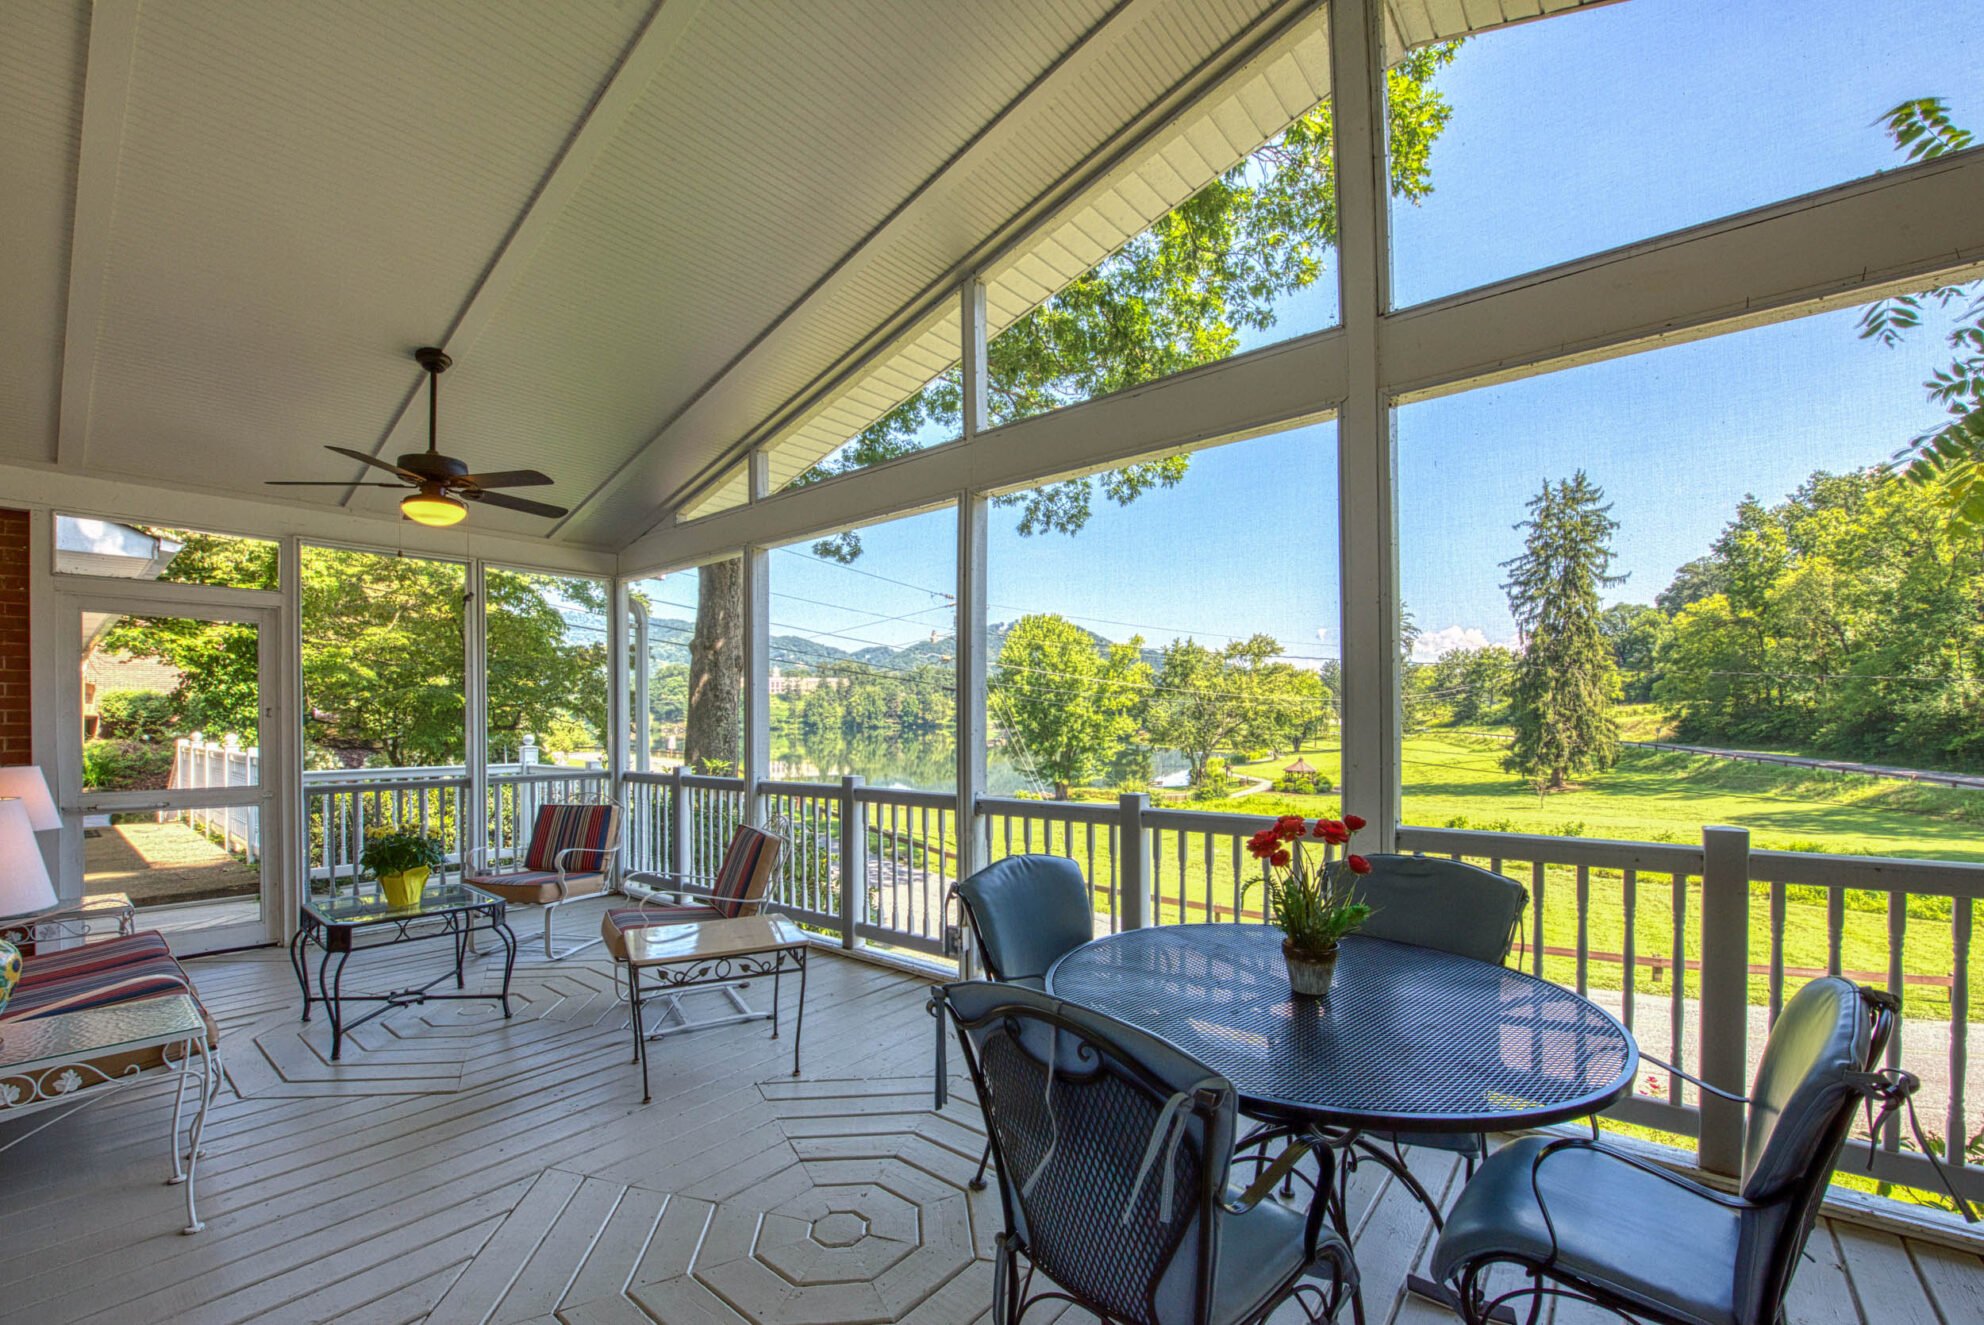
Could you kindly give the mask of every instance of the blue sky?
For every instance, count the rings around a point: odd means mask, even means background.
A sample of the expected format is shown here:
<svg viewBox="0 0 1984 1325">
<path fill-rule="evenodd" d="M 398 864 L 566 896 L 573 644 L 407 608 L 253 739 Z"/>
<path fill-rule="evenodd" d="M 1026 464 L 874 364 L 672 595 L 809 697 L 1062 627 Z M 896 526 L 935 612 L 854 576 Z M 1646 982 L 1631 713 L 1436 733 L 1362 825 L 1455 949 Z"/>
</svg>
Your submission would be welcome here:
<svg viewBox="0 0 1984 1325">
<path fill-rule="evenodd" d="M 1900 160 L 1875 122 L 1890 105 L 1916 95 L 1946 96 L 1962 122 L 1984 131 L 1984 0 L 1633 0 L 1476 37 L 1437 79 L 1455 113 L 1432 158 L 1433 196 L 1394 210 L 1394 303 L 1406 305 L 1887 169 Z M 1584 467 L 1615 501 L 1620 599 L 1651 600 L 1680 563 L 1703 552 L 1746 492 L 1775 502 L 1816 468 L 1854 468 L 1881 460 L 1936 417 L 1919 384 L 1945 356 L 1931 328 L 1893 351 L 1858 339 L 1848 310 L 1402 407 L 1398 415 L 1402 591 L 1428 637 L 1455 643 L 1509 638 L 1498 565 L 1520 547 L 1513 525 L 1541 481 Z M 1019 538 L 1011 511 L 993 513 L 990 618 L 1057 610 L 1110 637 L 1195 635 L 1213 641 L 1266 629 L 1299 656 L 1337 653 L 1334 428 L 1327 425 L 1199 453 L 1184 484 L 1119 511 L 1103 502 L 1080 537 Z M 854 571 L 785 553 L 773 559 L 774 621 L 852 649 L 867 641 L 901 644 L 948 628 L 953 526 L 947 511 L 862 531 L 866 552 Z M 1333 263 L 1326 286 L 1289 299 L 1265 344 L 1336 320 Z"/>
</svg>

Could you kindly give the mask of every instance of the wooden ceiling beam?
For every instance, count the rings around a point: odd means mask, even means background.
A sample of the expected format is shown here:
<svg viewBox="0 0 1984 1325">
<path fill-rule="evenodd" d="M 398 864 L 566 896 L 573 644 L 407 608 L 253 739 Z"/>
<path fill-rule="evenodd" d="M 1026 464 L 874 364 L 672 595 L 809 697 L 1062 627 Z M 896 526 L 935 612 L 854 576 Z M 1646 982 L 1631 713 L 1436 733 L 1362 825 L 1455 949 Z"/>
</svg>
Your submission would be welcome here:
<svg viewBox="0 0 1984 1325">
<path fill-rule="evenodd" d="M 87 50 L 77 180 L 72 226 L 55 462 L 67 468 L 80 467 L 85 461 L 93 400 L 94 380 L 109 254 L 140 10 L 140 0 L 94 0 Z"/>
</svg>

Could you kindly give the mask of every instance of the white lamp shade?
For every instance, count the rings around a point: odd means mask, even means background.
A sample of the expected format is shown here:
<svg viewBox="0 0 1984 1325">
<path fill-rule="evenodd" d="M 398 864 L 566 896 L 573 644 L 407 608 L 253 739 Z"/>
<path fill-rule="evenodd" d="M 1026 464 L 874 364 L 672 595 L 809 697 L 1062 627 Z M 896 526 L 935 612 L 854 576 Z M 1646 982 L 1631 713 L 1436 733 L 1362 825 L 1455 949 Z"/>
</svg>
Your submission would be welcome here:
<svg viewBox="0 0 1984 1325">
<path fill-rule="evenodd" d="M 60 828 L 60 818 L 41 769 L 34 765 L 0 767 L 0 798 L 18 798 L 25 808 L 33 831 L 39 832 Z"/>
<path fill-rule="evenodd" d="M 57 900 L 24 801 L 17 799 L 0 799 L 0 915 L 17 917 L 55 907 Z"/>
</svg>

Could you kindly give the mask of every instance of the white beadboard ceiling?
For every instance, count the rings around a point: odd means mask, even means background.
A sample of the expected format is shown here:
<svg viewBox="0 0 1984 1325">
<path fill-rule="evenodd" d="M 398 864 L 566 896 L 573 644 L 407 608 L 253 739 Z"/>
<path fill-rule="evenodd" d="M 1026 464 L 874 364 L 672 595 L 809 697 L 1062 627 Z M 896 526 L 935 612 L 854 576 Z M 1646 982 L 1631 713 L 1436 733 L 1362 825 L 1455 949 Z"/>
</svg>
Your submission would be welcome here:
<svg viewBox="0 0 1984 1325">
<path fill-rule="evenodd" d="M 332 6 L 237 0 L 43 0 L 0 7 L 0 460 L 264 498 L 266 478 L 358 478 L 325 444 L 396 453 L 420 443 L 413 346 L 443 343 L 458 361 L 442 384 L 442 447 L 481 469 L 542 467 L 559 482 L 534 494 L 577 509 L 561 524 L 479 507 L 478 526 L 607 547 L 625 544 L 689 492 L 705 511 L 742 498 L 742 471 L 719 467 L 743 440 L 783 428 L 772 477 L 783 480 L 956 359 L 956 315 L 930 299 L 992 236 L 1025 219 L 1029 240 L 984 268 L 994 328 L 1021 314 L 1327 93 L 1327 40 L 1316 12 L 1290 27 L 1277 0 L 575 0 L 357 0 Z M 1384 0 L 1390 38 L 1413 45 L 1570 6 L 1575 0 Z M 1212 96 L 1157 128 L 1141 155 L 1069 192 L 1106 145 L 1221 58 L 1235 69 Z M 394 493 L 358 490 L 350 509 L 390 517 Z M 1279 39 L 1244 66 L 1238 55 L 1273 19 Z M 282 494 L 334 506 L 348 497 L 336 486 Z M 899 353 L 861 363 L 892 337 Z"/>
</svg>

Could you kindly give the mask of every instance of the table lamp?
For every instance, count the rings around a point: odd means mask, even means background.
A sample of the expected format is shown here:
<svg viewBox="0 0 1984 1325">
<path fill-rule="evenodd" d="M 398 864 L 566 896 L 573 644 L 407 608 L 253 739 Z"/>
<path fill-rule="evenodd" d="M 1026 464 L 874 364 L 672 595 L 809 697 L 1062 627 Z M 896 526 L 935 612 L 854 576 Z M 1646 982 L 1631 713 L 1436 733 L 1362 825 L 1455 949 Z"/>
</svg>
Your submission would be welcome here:
<svg viewBox="0 0 1984 1325">
<path fill-rule="evenodd" d="M 57 900 L 24 800 L 13 797 L 0 797 L 0 916 L 19 916 L 50 909 L 56 905 Z"/>
<path fill-rule="evenodd" d="M 0 798 L 17 798 L 22 802 L 34 832 L 50 831 L 60 827 L 60 818 L 41 768 L 31 765 L 0 767 Z"/>
</svg>

